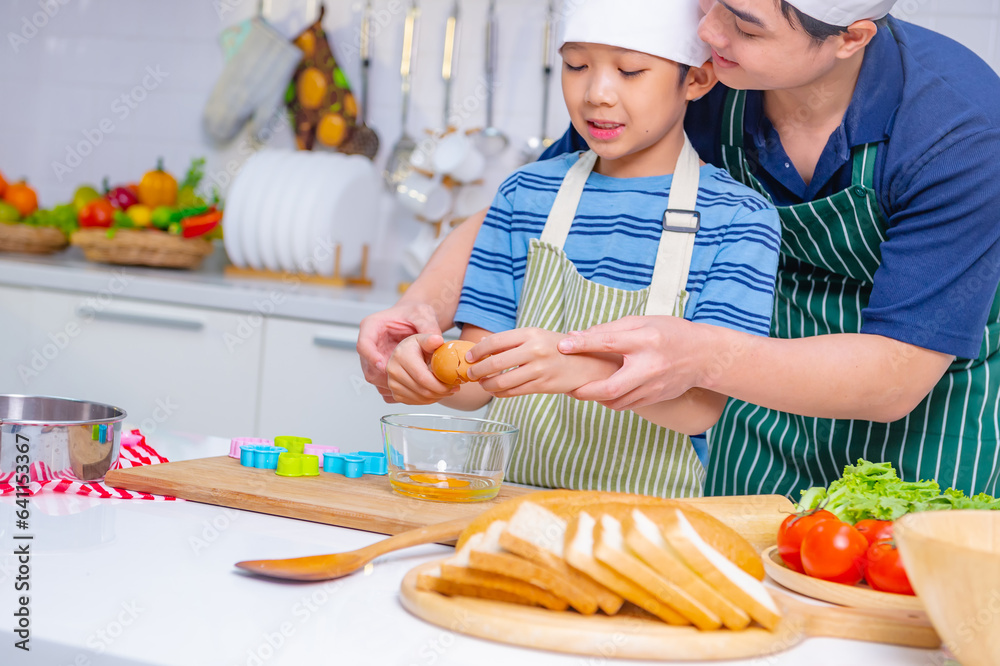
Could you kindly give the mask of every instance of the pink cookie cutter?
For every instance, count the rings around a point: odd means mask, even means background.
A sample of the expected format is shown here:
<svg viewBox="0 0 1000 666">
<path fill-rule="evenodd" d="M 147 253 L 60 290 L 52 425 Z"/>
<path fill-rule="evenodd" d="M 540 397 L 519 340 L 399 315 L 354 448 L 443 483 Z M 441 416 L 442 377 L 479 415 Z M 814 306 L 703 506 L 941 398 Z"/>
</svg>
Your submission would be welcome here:
<svg viewBox="0 0 1000 666">
<path fill-rule="evenodd" d="M 322 461 L 324 453 L 339 453 L 340 451 L 339 447 L 311 444 L 305 444 L 304 454 L 308 455 L 315 455 Z"/>
<path fill-rule="evenodd" d="M 240 459 L 241 448 L 240 447 L 244 445 L 271 445 L 273 444 L 272 440 L 253 438 L 231 438 L 229 457 L 237 459 Z"/>
</svg>

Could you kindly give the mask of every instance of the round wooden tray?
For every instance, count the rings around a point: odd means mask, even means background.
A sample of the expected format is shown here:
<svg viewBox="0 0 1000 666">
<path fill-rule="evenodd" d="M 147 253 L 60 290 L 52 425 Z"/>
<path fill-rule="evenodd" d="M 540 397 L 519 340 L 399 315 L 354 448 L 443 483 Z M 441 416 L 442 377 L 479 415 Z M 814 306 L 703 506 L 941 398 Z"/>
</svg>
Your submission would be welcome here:
<svg viewBox="0 0 1000 666">
<path fill-rule="evenodd" d="M 923 611 L 924 607 L 918 597 L 876 591 L 865 584 L 850 586 L 818 579 L 795 571 L 786 566 L 778 553 L 776 545 L 761 553 L 766 573 L 781 586 L 808 597 L 851 608 L 914 611 Z"/>
<path fill-rule="evenodd" d="M 411 614 L 454 632 L 512 645 L 585 656 L 666 661 L 716 660 L 764 656 L 788 649 L 805 638 L 799 623 L 784 621 L 773 634 L 758 626 L 739 632 L 724 630 L 705 632 L 692 627 L 678 627 L 638 614 L 601 615 L 585 616 L 572 611 L 551 611 L 540 608 L 465 597 L 453 597 L 417 589 L 417 578 L 421 572 L 440 566 L 440 560 L 419 566 L 407 573 L 401 585 L 401 603 Z"/>
<path fill-rule="evenodd" d="M 439 566 L 443 560 L 426 563 L 409 571 L 401 584 L 401 603 L 412 615 L 454 632 L 516 646 L 609 659 L 642 659 L 658 661 L 691 661 L 758 658 L 791 649 L 808 637 L 833 637 L 925 648 L 938 648 L 940 640 L 924 613 L 844 608 L 807 602 L 777 590 L 771 593 L 783 608 L 784 618 L 773 633 L 755 625 L 743 631 L 700 631 L 692 627 L 670 626 L 647 615 L 627 612 L 628 605 L 616 616 L 595 615 L 585 616 L 572 611 L 556 611 L 480 599 L 449 596 L 417 589 L 417 579 L 421 573 Z"/>
</svg>

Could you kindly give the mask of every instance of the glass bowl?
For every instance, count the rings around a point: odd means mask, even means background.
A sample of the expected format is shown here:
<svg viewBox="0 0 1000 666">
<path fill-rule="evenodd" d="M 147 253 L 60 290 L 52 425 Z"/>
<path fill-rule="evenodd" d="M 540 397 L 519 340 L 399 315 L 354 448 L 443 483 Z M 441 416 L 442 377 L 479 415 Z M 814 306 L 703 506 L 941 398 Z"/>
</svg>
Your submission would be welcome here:
<svg viewBox="0 0 1000 666">
<path fill-rule="evenodd" d="M 474 502 L 490 500 L 498 495 L 518 432 L 516 427 L 504 423 L 474 418 L 421 414 L 396 414 L 384 416 L 381 421 L 387 459 L 389 481 L 394 491 L 405 496 L 425 500 L 455 502 Z"/>
</svg>

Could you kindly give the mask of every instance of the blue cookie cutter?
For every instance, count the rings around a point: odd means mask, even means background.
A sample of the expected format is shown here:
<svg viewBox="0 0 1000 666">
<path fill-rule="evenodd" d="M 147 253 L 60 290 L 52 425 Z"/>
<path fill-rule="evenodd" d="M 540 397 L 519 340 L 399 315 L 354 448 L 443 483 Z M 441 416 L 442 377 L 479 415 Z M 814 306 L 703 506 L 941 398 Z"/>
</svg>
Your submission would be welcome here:
<svg viewBox="0 0 1000 666">
<path fill-rule="evenodd" d="M 267 469 L 274 470 L 277 468 L 278 458 L 281 453 L 287 452 L 285 448 L 269 445 L 244 445 L 240 447 L 240 459 L 241 465 L 258 469 Z"/>
<path fill-rule="evenodd" d="M 360 452 L 356 454 L 328 453 L 323 455 L 323 471 L 330 473 L 340 474 L 350 478 L 359 478 L 365 474 L 378 475 L 387 475 L 387 462 L 384 454 L 372 452 Z"/>
</svg>

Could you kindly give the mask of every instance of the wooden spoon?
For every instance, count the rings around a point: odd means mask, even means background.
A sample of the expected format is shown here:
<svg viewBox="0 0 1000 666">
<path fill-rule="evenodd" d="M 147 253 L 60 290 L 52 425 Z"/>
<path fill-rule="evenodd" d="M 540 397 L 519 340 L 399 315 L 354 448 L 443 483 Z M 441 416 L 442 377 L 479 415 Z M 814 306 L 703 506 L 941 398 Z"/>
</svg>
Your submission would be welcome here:
<svg viewBox="0 0 1000 666">
<path fill-rule="evenodd" d="M 461 533 L 473 520 L 476 516 L 469 516 L 404 532 L 359 549 L 342 553 L 283 559 L 248 561 L 237 562 L 235 566 L 260 576 L 289 580 L 308 581 L 318 581 L 338 578 L 353 573 L 378 557 L 397 550 L 423 544 L 456 541 Z"/>
</svg>

